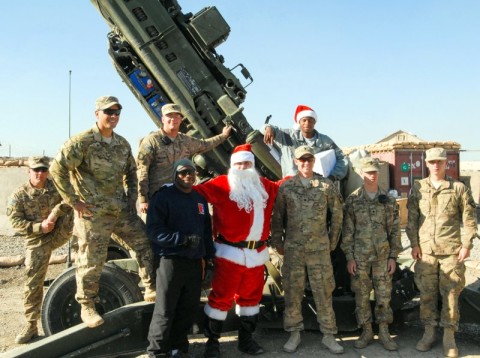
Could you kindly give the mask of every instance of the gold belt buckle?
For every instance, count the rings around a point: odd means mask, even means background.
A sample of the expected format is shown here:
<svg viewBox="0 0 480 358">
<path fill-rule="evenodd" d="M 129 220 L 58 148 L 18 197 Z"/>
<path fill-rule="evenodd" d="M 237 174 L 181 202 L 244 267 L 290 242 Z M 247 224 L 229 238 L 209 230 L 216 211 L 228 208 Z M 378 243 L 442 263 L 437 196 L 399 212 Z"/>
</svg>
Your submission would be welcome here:
<svg viewBox="0 0 480 358">
<path fill-rule="evenodd" d="M 248 241 L 247 246 L 247 248 L 251 250 L 255 249 L 255 243 L 257 242 L 253 241 Z"/>
</svg>

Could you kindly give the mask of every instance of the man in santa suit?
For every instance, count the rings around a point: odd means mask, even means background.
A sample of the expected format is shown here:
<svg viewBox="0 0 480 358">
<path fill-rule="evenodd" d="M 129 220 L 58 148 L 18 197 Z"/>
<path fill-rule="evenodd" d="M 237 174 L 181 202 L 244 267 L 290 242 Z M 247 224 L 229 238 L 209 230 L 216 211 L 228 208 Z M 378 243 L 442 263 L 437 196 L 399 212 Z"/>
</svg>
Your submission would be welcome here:
<svg viewBox="0 0 480 358">
<path fill-rule="evenodd" d="M 206 320 L 205 327 L 205 334 L 208 338 L 204 357 L 220 357 L 219 340 L 223 323 L 234 301 L 236 305 L 236 312 L 240 318 L 238 345 L 239 350 L 247 354 L 256 355 L 264 352 L 263 348 L 253 340 L 252 333 L 254 332 L 259 311 L 259 303 L 262 297 L 264 281 L 264 263 L 270 259 L 266 243 L 270 229 L 270 220 L 273 206 L 278 189 L 282 181 L 274 182 L 260 176 L 254 168 L 255 160 L 249 143 L 236 147 L 232 153 L 228 175 L 222 175 L 193 188 L 203 195 L 213 206 L 213 229 L 215 241 L 215 266 L 212 282 L 212 289 L 205 307 Z"/>
</svg>

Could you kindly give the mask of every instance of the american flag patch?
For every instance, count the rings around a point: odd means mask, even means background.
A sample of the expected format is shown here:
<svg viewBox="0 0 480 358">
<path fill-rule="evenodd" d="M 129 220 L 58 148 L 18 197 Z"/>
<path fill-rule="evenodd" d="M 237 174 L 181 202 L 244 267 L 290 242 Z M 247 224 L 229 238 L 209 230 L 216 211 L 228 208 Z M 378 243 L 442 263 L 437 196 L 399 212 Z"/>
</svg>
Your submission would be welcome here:
<svg viewBox="0 0 480 358">
<path fill-rule="evenodd" d="M 198 205 L 198 210 L 199 214 L 204 215 L 205 215 L 205 208 L 204 204 L 200 203 L 196 204 Z"/>
</svg>

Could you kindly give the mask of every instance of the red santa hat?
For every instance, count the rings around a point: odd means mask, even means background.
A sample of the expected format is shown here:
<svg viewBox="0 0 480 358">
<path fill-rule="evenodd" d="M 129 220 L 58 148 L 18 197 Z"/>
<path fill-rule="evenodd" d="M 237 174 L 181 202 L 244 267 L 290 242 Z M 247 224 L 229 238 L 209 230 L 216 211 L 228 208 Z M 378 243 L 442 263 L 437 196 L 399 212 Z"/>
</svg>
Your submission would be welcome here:
<svg viewBox="0 0 480 358">
<path fill-rule="evenodd" d="M 235 163 L 236 163 L 248 161 L 252 162 L 253 165 L 255 165 L 255 161 L 254 156 L 251 150 L 251 144 L 243 144 L 234 148 L 233 152 L 232 153 L 230 163 L 232 167 Z"/>
<path fill-rule="evenodd" d="M 304 105 L 298 105 L 296 109 L 294 119 L 295 123 L 298 123 L 301 118 L 306 117 L 310 117 L 315 119 L 315 121 L 317 120 L 317 116 L 315 111 L 309 107 Z"/>
</svg>

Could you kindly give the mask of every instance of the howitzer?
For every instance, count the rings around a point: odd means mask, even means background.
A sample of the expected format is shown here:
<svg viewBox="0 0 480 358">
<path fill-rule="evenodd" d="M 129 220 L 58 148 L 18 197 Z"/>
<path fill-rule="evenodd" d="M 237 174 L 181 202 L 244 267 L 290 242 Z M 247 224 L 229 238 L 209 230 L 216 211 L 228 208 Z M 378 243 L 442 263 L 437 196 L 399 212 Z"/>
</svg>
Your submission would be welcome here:
<svg viewBox="0 0 480 358">
<path fill-rule="evenodd" d="M 238 144 L 251 142 L 256 158 L 256 165 L 261 174 L 271 179 L 279 179 L 281 175 L 280 166 L 270 153 L 259 132 L 253 129 L 243 115 L 241 105 L 246 97 L 246 90 L 231 70 L 225 67 L 223 58 L 214 49 L 228 38 L 230 28 L 215 7 L 208 7 L 195 14 L 183 14 L 177 0 L 91 0 L 112 29 L 108 36 L 109 52 L 118 73 L 155 123 L 161 127 L 161 107 L 166 103 L 175 102 L 183 107 L 186 117 L 182 124 L 181 131 L 199 138 L 207 138 L 219 133 L 226 124 L 236 128 L 227 141 L 212 151 L 194 157 L 200 176 L 210 177 L 227 172 L 231 150 Z M 48 289 L 42 309 L 42 325 L 46 334 L 52 336 L 23 348 L 8 353 L 6 357 L 72 356 L 79 357 L 119 357 L 123 353 L 144 350 L 147 344 L 146 337 L 153 309 L 153 303 L 139 302 L 142 298 L 136 264 L 133 260 L 116 260 L 104 267 L 100 281 L 98 311 L 105 319 L 104 325 L 91 329 L 80 323 L 79 306 L 75 299 L 75 273 L 72 268 L 61 274 Z M 273 260 L 266 264 L 264 293 L 261 304 L 259 325 L 269 328 L 282 328 L 282 315 L 284 307 L 282 280 L 277 264 Z M 348 289 L 348 276 L 340 251 L 332 256 L 336 282 L 333 303 L 339 329 L 345 331 L 357 329 L 354 310 L 355 304 L 353 295 Z M 391 305 L 394 311 L 399 309 L 416 294 L 412 271 L 406 268 L 397 271 L 394 277 Z M 304 303 L 304 325 L 306 329 L 318 329 L 311 289 L 306 288 Z M 477 285 L 464 296 L 463 307 L 471 309 L 466 316 L 478 323 L 479 310 L 476 301 L 480 291 Z M 203 324 L 202 300 L 195 320 L 197 333 Z M 224 330 L 235 329 L 235 313 L 230 311 Z M 247 69 L 242 65 L 237 65 L 246 80 L 253 81 Z"/>
<path fill-rule="evenodd" d="M 261 174 L 271 179 L 278 179 L 282 176 L 279 164 L 271 155 L 259 131 L 252 128 L 243 114 L 241 105 L 247 96 L 245 88 L 231 70 L 225 67 L 223 57 L 214 49 L 228 38 L 230 27 L 215 7 L 206 7 L 195 15 L 182 13 L 181 8 L 176 0 L 136 0 L 126 1 L 104 0 L 91 0 L 100 13 L 106 20 L 112 30 L 108 35 L 109 53 L 119 74 L 156 124 L 161 127 L 161 107 L 166 103 L 176 103 L 182 106 L 185 116 L 181 128 L 182 132 L 198 138 L 208 138 L 221 133 L 224 126 L 231 125 L 234 129 L 226 142 L 212 151 L 198 155 L 193 158 L 201 177 L 210 177 L 227 172 L 231 150 L 238 144 L 251 143 L 253 152 L 256 156 L 256 165 Z M 239 68 L 246 80 L 254 81 L 249 72 L 241 63 L 234 68 Z"/>
</svg>

